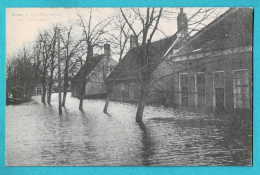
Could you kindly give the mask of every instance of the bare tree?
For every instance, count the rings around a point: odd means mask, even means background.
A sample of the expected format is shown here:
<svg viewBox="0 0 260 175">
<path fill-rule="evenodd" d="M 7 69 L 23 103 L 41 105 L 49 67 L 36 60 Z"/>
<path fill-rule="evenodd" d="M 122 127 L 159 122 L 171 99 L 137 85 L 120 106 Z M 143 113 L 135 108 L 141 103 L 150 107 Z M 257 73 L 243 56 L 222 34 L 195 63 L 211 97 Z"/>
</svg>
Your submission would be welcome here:
<svg viewBox="0 0 260 175">
<path fill-rule="evenodd" d="M 80 20 L 79 24 L 82 29 L 83 32 L 84 42 L 86 42 L 87 48 L 86 62 L 85 63 L 82 67 L 82 81 L 80 94 L 80 98 L 79 109 L 82 110 L 84 95 L 87 81 L 86 77 L 89 72 L 89 70 L 88 70 L 90 66 L 93 61 L 93 49 L 96 47 L 100 47 L 100 46 L 103 42 L 104 38 L 102 37 L 107 33 L 106 28 L 109 24 L 110 20 L 107 18 L 95 24 L 94 23 L 92 19 L 92 9 L 90 9 L 89 15 L 87 18 L 87 20 L 83 18 L 79 13 L 78 16 Z"/>
<path fill-rule="evenodd" d="M 176 62 L 171 59 L 165 59 L 168 55 L 170 50 L 173 49 L 175 54 L 188 54 L 190 53 L 192 48 L 191 47 L 188 41 L 189 38 L 195 33 L 199 31 L 202 32 L 207 32 L 208 28 L 205 28 L 207 22 L 210 18 L 214 19 L 220 15 L 222 13 L 216 8 L 201 8 L 196 12 L 191 16 L 191 17 L 186 20 L 190 24 L 187 26 L 183 26 L 176 31 L 177 36 L 183 28 L 186 27 L 190 30 L 189 31 L 186 35 L 179 37 L 176 41 L 164 55 L 165 56 L 161 57 L 158 61 L 158 65 L 159 64 L 164 61 L 164 62 L 172 67 L 174 63 L 177 70 L 175 70 L 168 72 L 158 69 L 157 68 L 156 74 L 161 74 L 153 78 L 152 82 L 150 84 L 150 89 L 153 88 L 153 92 L 157 93 L 158 92 L 167 94 L 168 98 L 170 94 L 175 93 L 179 93 L 179 92 L 172 90 L 168 90 L 163 87 L 160 87 L 159 83 L 160 81 L 164 81 L 170 77 L 171 77 L 180 73 L 181 72 L 186 71 L 192 69 L 196 69 L 212 63 L 221 61 L 221 59 L 215 60 L 210 61 L 199 64 L 195 63 L 206 57 L 199 58 L 201 59 L 190 60 L 186 62 Z M 207 57 L 213 57 L 218 55 L 221 51 L 217 51 L 215 52 L 211 52 L 213 53 L 207 55 Z M 203 47 L 211 47 L 212 43 L 210 43 L 206 39 L 203 44 Z M 218 34 L 214 34 L 213 32 L 212 36 L 215 35 L 220 35 Z M 177 82 L 170 82 L 173 83 L 179 83 Z M 220 36 L 216 36 L 217 39 Z M 183 65 L 187 65 L 188 66 L 183 66 Z M 185 67 L 189 67 L 188 69 Z M 197 92 L 192 92 L 195 93 Z"/>
<path fill-rule="evenodd" d="M 43 91 L 42 94 L 42 100 L 41 98 L 42 103 L 45 103 L 46 94 L 47 90 L 46 85 L 46 78 L 48 74 L 48 69 L 50 62 L 52 47 L 53 40 L 54 38 L 51 39 L 47 31 L 44 32 L 39 34 L 39 42 L 41 42 L 42 46 L 41 54 L 42 56 L 42 63 L 41 67 L 42 71 L 41 79 Z"/>
<path fill-rule="evenodd" d="M 112 21 L 110 22 L 114 22 L 111 24 L 113 31 L 114 32 L 111 32 L 107 33 L 109 37 L 108 36 L 109 43 L 111 43 L 112 44 L 114 49 L 113 49 L 116 55 L 119 55 L 119 61 L 122 59 L 127 49 L 127 44 L 130 37 L 131 28 L 127 25 L 126 21 L 122 18 L 121 13 L 119 10 L 118 13 L 116 16 L 114 16 Z M 134 22 L 130 23 L 133 24 L 133 23 Z"/>
<path fill-rule="evenodd" d="M 7 87 L 7 91 L 11 92 L 14 96 L 21 98 L 22 101 L 27 101 L 30 96 L 31 96 L 34 85 L 34 76 L 33 72 L 34 72 L 33 60 L 33 56 L 30 49 L 25 47 L 17 53 L 11 60 L 7 62 L 7 81 L 6 79 Z"/>
<path fill-rule="evenodd" d="M 53 88 L 54 71 L 57 65 L 55 64 L 56 62 L 55 55 L 56 57 L 56 51 L 57 35 L 56 37 L 57 29 L 57 25 L 53 27 L 53 35 L 49 37 L 53 38 L 52 39 L 52 43 L 50 55 L 50 74 L 49 83 L 47 99 L 47 103 L 50 104 L 51 102 L 52 86 Z"/>
<path fill-rule="evenodd" d="M 135 38 L 139 38 L 139 42 L 135 39 L 135 51 L 136 55 L 135 60 L 138 66 L 136 72 L 138 72 L 139 94 L 138 106 L 136 116 L 136 122 L 142 122 L 142 118 L 145 105 L 147 97 L 150 92 L 151 86 L 151 76 L 156 66 L 157 66 L 167 57 L 165 56 L 158 60 L 153 60 L 151 53 L 150 47 L 153 37 L 156 32 L 159 32 L 164 34 L 163 30 L 159 28 L 160 18 L 168 18 L 169 13 L 168 13 L 167 9 L 159 8 L 150 8 L 142 9 L 138 8 L 124 9 L 120 8 L 121 13 L 124 20 L 131 30 L 131 31 Z M 187 20 L 192 23 L 192 28 L 191 32 L 198 30 L 198 26 L 203 27 L 203 21 L 209 17 L 209 14 L 214 12 L 214 8 L 209 8 L 203 11 L 202 8 L 190 18 Z M 180 50 L 183 43 L 188 39 L 189 35 L 179 37 L 181 38 L 178 41 L 178 49 Z M 199 14 L 203 17 L 194 20 L 195 16 Z M 188 26 L 182 26 L 177 33 L 184 27 Z M 135 22 L 139 22 L 139 25 L 135 24 Z"/>
<path fill-rule="evenodd" d="M 41 62 L 40 58 L 41 52 L 41 48 L 42 46 L 40 42 L 36 41 L 33 47 L 33 62 L 34 72 L 33 70 L 34 74 L 34 87 L 37 84 L 40 78 L 40 68 Z"/>
<path fill-rule="evenodd" d="M 76 53 L 79 51 L 82 41 L 83 40 L 76 40 L 72 38 L 76 37 L 72 35 L 72 33 L 73 27 L 71 26 L 63 32 L 65 34 L 61 35 L 61 40 L 64 46 L 64 68 L 63 75 L 64 73 L 63 91 L 63 99 L 62 106 L 65 107 L 66 98 L 69 82 L 69 73 L 70 69 L 73 69 L 74 64 L 70 64 L 75 61 L 72 61 L 72 57 L 76 57 Z"/>
<path fill-rule="evenodd" d="M 113 23 L 114 33 L 109 33 L 108 32 L 110 44 L 111 42 L 114 47 L 114 50 L 119 51 L 115 53 L 119 55 L 119 62 L 121 61 L 127 49 L 127 44 L 130 37 L 130 34 L 131 30 L 129 26 L 126 21 L 122 18 L 120 10 L 117 12 L 119 12 L 118 15 L 115 16 L 114 25 Z M 111 95 L 112 95 L 113 86 L 109 83 L 106 81 L 107 75 L 106 71 L 103 68 L 102 72 L 103 76 L 103 81 L 105 82 L 106 94 L 106 102 L 103 111 L 105 113 L 107 113 L 107 111 Z M 130 23 L 133 24 L 133 23 L 134 22 Z"/>
<path fill-rule="evenodd" d="M 149 55 L 150 49 L 150 45 L 155 32 L 157 31 L 159 22 L 160 22 L 161 16 L 162 16 L 163 8 L 146 8 L 146 12 L 144 13 L 141 12 L 141 9 L 137 8 L 130 9 L 132 10 L 132 15 L 134 12 L 134 19 L 129 19 L 131 18 L 131 14 L 128 16 L 122 8 L 120 8 L 121 13 L 123 18 L 124 19 L 131 30 L 134 36 L 137 38 L 141 35 L 142 36 L 140 45 L 137 39 L 135 44 L 137 49 L 138 56 L 136 58 L 136 63 L 138 64 L 139 74 L 138 81 L 139 79 L 139 99 L 137 111 L 136 116 L 136 122 L 142 122 L 142 118 L 147 96 L 148 96 L 151 71 L 152 71 L 150 63 L 152 61 L 148 55 Z M 134 28 L 134 26 L 131 22 L 130 20 L 137 20 L 141 22 L 141 28 Z"/>
</svg>

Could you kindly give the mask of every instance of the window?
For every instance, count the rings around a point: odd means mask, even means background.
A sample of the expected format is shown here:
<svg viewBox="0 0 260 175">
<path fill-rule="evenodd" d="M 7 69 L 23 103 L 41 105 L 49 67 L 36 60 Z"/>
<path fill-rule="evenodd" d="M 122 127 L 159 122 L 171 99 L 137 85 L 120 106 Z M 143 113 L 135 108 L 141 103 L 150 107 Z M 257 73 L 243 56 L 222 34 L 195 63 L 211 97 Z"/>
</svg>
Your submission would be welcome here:
<svg viewBox="0 0 260 175">
<path fill-rule="evenodd" d="M 37 89 L 36 87 L 36 94 L 39 95 L 37 94 L 42 94 L 42 88 L 38 87 Z"/>
<path fill-rule="evenodd" d="M 235 70 L 233 73 L 234 90 L 233 88 L 234 95 L 234 108 L 237 109 L 237 108 L 246 109 L 246 108 L 249 109 L 249 75 L 248 70 Z"/>
<path fill-rule="evenodd" d="M 121 84 L 117 84 L 116 86 L 115 84 L 114 93 L 114 98 L 118 100 L 121 100 Z"/>
<path fill-rule="evenodd" d="M 121 83 L 121 90 L 124 91 L 125 89 L 125 84 L 123 83 Z"/>
<path fill-rule="evenodd" d="M 197 93 L 198 99 L 197 97 L 198 102 L 197 100 L 198 103 L 197 103 L 199 107 L 201 107 L 205 106 L 205 73 L 203 72 L 198 72 L 197 75 Z"/>
<path fill-rule="evenodd" d="M 188 74 L 181 74 L 180 76 L 179 74 L 180 85 L 181 101 L 182 106 L 187 106 L 189 105 L 188 100 Z"/>
<path fill-rule="evenodd" d="M 125 83 L 121 83 L 121 90 L 122 96 L 122 100 L 126 100 L 130 98 L 129 97 L 128 86 L 129 86 L 127 82 L 123 82 Z"/>
<path fill-rule="evenodd" d="M 213 82 L 214 84 L 213 83 L 214 96 L 213 100 L 215 101 L 213 101 L 214 107 L 218 110 L 223 110 L 225 107 L 225 76 L 224 71 L 216 71 L 218 72 L 214 72 Z"/>
<path fill-rule="evenodd" d="M 129 99 L 133 100 L 137 100 L 139 95 L 139 91 L 137 83 L 130 83 L 129 86 Z"/>
</svg>

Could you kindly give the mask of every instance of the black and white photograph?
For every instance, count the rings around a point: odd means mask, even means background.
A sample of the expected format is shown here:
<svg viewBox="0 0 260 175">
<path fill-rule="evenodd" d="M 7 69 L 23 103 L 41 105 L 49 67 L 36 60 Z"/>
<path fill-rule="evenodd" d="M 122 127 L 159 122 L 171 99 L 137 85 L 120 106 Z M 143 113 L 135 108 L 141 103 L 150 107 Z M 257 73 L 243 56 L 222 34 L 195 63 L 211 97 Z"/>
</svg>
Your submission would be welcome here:
<svg viewBox="0 0 260 175">
<path fill-rule="evenodd" d="M 6 93 L 5 142 L 5 166 L 12 166 L 253 166 L 253 24 L 254 9 L 247 7 L 163 7 L 63 8 L 6 8 Z"/>
</svg>

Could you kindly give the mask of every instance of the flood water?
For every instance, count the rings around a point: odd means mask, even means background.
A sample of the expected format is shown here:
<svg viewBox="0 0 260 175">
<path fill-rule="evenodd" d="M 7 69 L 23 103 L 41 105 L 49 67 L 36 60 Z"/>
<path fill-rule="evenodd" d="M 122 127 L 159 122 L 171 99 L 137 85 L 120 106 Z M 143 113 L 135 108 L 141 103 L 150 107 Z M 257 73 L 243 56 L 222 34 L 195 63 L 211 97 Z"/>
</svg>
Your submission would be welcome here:
<svg viewBox="0 0 260 175">
<path fill-rule="evenodd" d="M 58 115 L 58 101 L 57 94 L 53 94 L 52 105 L 43 105 L 40 101 L 40 96 L 36 97 L 30 102 L 18 105 L 11 105 L 6 107 L 6 165 L 9 166 L 184 166 L 209 165 L 213 166 L 222 165 L 252 165 L 252 134 L 250 126 L 242 126 L 235 124 L 230 120 L 230 116 L 212 115 L 208 115 L 189 112 L 185 112 L 170 108 L 146 106 L 144 116 L 144 124 L 136 124 L 135 119 L 136 105 L 116 102 L 110 102 L 107 115 L 103 113 L 104 100 L 84 100 L 84 113 L 78 110 L 78 99 L 72 97 L 68 94 L 66 106 L 61 116 Z"/>
</svg>

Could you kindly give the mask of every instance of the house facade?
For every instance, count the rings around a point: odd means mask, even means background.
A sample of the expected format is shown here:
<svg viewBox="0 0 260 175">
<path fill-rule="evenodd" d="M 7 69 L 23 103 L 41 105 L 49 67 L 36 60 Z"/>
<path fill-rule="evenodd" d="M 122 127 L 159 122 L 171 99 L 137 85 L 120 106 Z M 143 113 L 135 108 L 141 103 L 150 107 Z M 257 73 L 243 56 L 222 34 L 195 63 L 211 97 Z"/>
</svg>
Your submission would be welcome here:
<svg viewBox="0 0 260 175">
<path fill-rule="evenodd" d="M 252 111 L 252 59 L 253 54 L 252 50 L 253 46 L 252 43 L 253 30 L 252 26 L 253 22 L 253 10 L 248 8 L 232 8 L 211 23 L 202 31 L 197 33 L 186 42 L 181 50 L 176 53 L 173 48 L 168 58 L 172 63 L 174 73 L 172 79 L 172 105 L 184 108 L 192 108 L 212 111 L 229 111 L 227 112 L 246 110 Z"/>
<path fill-rule="evenodd" d="M 132 36 L 130 38 L 130 49 L 107 78 L 106 80 L 113 88 L 112 87 L 112 92 L 111 99 L 113 100 L 130 102 L 134 102 L 138 101 L 139 97 L 138 68 L 136 61 L 136 58 L 138 55 L 137 51 L 136 53 L 136 48 L 134 44 L 136 39 L 138 39 Z M 157 41 L 151 43 L 150 46 L 150 51 L 149 56 L 153 63 L 158 64 L 159 61 L 166 52 L 167 50 L 176 39 L 176 35 L 173 35 L 173 36 Z M 149 101 L 154 101 L 153 99 L 153 95 L 149 95 Z M 173 70 L 170 67 L 168 71 Z"/>
<path fill-rule="evenodd" d="M 253 22 L 253 9 L 247 8 L 231 8 L 225 12 L 205 27 L 192 36 L 188 35 L 188 22 L 185 14 L 182 9 L 177 19 L 182 21 L 176 22 L 183 27 L 178 27 L 178 32 L 175 34 L 176 38 L 171 40 L 171 45 L 160 45 L 165 47 L 162 52 L 165 52 L 161 56 L 163 59 L 153 72 L 151 76 L 152 77 L 150 95 L 146 102 L 165 104 L 174 107 L 207 111 L 223 110 L 228 111 L 252 110 L 252 66 L 253 46 L 252 42 L 253 30 L 252 26 Z M 120 77 L 118 71 L 114 77 L 108 77 L 114 85 L 112 99 L 123 101 L 138 101 L 138 84 L 137 77 L 123 71 L 129 69 L 124 69 L 131 59 L 128 58 L 131 53 L 127 53 L 125 57 L 114 70 L 122 70 L 127 76 Z M 163 42 L 161 40 L 156 42 Z"/>
<path fill-rule="evenodd" d="M 128 81 L 123 81 L 119 83 L 115 83 L 115 84 L 113 88 L 111 99 L 113 100 L 129 102 L 134 102 L 138 101 L 139 95 L 139 90 L 138 81 L 136 80 L 126 80 Z"/>
<path fill-rule="evenodd" d="M 93 58 L 96 61 L 88 69 L 90 70 L 86 77 L 87 79 L 84 98 L 105 98 L 106 93 L 106 89 L 105 85 L 104 80 L 112 70 L 113 70 L 117 63 L 111 56 L 110 49 L 110 45 L 105 43 L 104 48 L 104 54 L 100 55 L 98 55 Z M 82 84 L 82 76 L 78 76 L 80 75 L 80 70 L 79 73 L 74 76 L 71 83 L 71 93 L 73 97 L 79 97 L 80 95 L 81 88 Z"/>
</svg>

